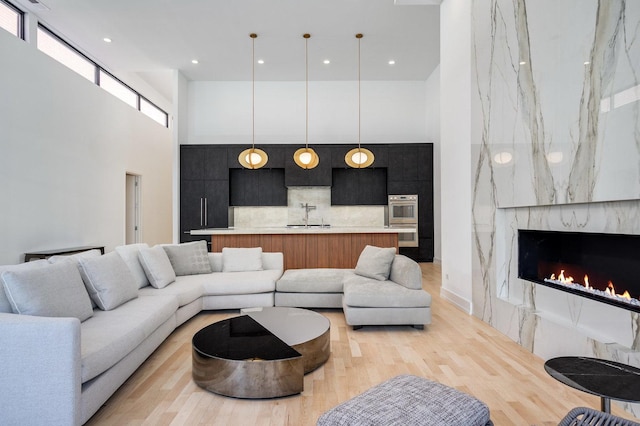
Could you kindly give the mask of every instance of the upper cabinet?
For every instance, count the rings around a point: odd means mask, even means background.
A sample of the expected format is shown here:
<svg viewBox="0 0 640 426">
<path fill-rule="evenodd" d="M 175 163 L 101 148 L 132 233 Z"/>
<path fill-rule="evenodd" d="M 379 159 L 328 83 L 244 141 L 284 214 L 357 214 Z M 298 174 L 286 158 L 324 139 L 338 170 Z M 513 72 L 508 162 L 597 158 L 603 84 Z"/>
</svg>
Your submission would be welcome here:
<svg viewBox="0 0 640 426">
<path fill-rule="evenodd" d="M 331 205 L 387 205 L 387 177 L 386 168 L 379 168 L 375 169 L 371 168 L 362 169 L 344 168 L 335 168 L 333 171 L 333 185 L 331 189 Z"/>
<path fill-rule="evenodd" d="M 293 157 L 295 151 L 303 146 L 286 145 L 284 152 L 285 152 L 284 164 L 285 168 L 285 184 L 287 187 L 294 186 L 332 186 L 332 180 L 331 155 L 332 151 L 331 148 L 326 146 L 311 146 L 319 156 L 319 164 L 315 168 L 306 170 L 301 168 L 294 162 Z"/>
<path fill-rule="evenodd" d="M 287 189 L 284 183 L 284 169 L 280 168 L 264 168 L 255 170 L 241 169 L 234 169 L 230 170 L 230 206 L 287 206 Z"/>
<path fill-rule="evenodd" d="M 214 145 L 204 147 L 200 145 L 196 146 L 182 145 L 180 151 L 180 173 L 181 179 L 190 180 L 229 180 L 227 154 L 227 147 L 218 147 Z"/>
</svg>

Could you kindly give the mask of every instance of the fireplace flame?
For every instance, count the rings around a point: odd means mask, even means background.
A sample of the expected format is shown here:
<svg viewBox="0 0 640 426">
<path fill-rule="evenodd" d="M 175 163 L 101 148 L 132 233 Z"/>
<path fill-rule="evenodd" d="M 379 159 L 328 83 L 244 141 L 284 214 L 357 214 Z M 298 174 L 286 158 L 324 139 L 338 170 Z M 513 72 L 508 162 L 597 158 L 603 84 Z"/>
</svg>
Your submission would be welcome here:
<svg viewBox="0 0 640 426">
<path fill-rule="evenodd" d="M 585 290 L 603 293 L 608 297 L 625 299 L 628 301 L 640 302 L 640 299 L 635 299 L 631 297 L 630 293 L 626 290 L 621 294 L 616 293 L 616 291 L 612 281 L 608 281 L 607 287 L 603 292 L 596 289 L 589 284 L 589 277 L 585 273 L 583 280 Z M 557 277 L 553 272 L 548 279 L 544 281 L 551 281 L 557 284 L 561 284 L 569 286 L 576 286 L 579 284 L 574 284 L 574 278 L 571 276 L 565 276 L 565 270 L 562 269 Z"/>
</svg>

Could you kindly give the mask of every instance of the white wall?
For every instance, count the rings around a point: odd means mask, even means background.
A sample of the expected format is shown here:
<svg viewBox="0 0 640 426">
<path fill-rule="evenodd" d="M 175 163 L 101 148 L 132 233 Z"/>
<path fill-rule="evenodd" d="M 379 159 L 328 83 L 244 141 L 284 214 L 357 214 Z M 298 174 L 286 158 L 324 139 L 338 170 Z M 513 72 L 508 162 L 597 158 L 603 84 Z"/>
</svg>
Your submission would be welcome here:
<svg viewBox="0 0 640 426">
<path fill-rule="evenodd" d="M 425 116 L 426 134 L 426 140 L 433 143 L 434 151 L 433 177 L 434 217 L 434 261 L 441 262 L 441 182 L 440 141 L 441 137 L 440 132 L 440 104 L 441 100 L 440 93 L 440 65 L 432 73 L 426 82 L 426 112 Z"/>
<path fill-rule="evenodd" d="M 361 143 L 426 142 L 425 124 L 425 81 L 362 81 L 361 86 Z M 252 134 L 251 104 L 251 82 L 218 82 L 198 81 L 189 83 L 188 104 L 188 142 L 180 141 L 185 144 L 250 143 Z M 256 144 L 265 143 L 305 143 L 305 81 L 273 82 L 255 82 L 255 122 Z M 323 82 L 311 81 L 309 85 L 309 143 L 357 143 L 358 125 L 358 108 L 357 81 L 339 81 Z"/>
<path fill-rule="evenodd" d="M 442 295 L 466 311 L 471 312 L 472 289 L 471 222 L 471 205 L 472 199 L 470 170 L 471 86 L 471 36 L 470 31 L 471 3 L 466 0 L 445 0 L 441 5 L 441 61 L 440 65 L 441 91 L 441 164 L 446 165 L 441 171 L 441 191 L 443 195 L 441 202 L 442 264 Z"/>
<path fill-rule="evenodd" d="M 0 264 L 21 262 L 23 252 L 91 244 L 105 245 L 108 251 L 125 241 L 125 177 L 127 172 L 142 175 L 142 240 L 151 244 L 171 241 L 172 213 L 172 161 L 171 132 L 37 50 L 32 46 L 0 30 L 0 50 L 2 54 L 0 73 L 0 196 L 2 204 L 0 211 Z"/>
</svg>

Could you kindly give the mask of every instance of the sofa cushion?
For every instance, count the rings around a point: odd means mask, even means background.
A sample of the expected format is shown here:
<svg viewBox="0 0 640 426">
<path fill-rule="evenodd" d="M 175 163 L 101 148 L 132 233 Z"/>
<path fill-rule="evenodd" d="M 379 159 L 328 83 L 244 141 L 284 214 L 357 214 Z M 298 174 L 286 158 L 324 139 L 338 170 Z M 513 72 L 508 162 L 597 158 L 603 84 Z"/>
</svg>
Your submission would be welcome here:
<svg viewBox="0 0 640 426">
<path fill-rule="evenodd" d="M 179 276 L 211 273 L 212 271 L 208 256 L 207 242 L 203 240 L 186 243 L 173 245 L 166 245 L 162 246 L 166 253 L 176 275 Z"/>
<path fill-rule="evenodd" d="M 343 281 L 347 273 L 353 273 L 353 270 L 347 269 L 317 268 L 311 268 L 309 269 L 292 269 L 285 271 L 281 278 L 276 282 L 276 291 L 281 292 L 312 293 L 343 293 Z"/>
<path fill-rule="evenodd" d="M 229 295 L 248 294 L 272 292 L 275 290 L 275 283 L 280 277 L 282 273 L 280 270 L 265 270 L 261 271 L 233 272 L 225 272 L 215 273 L 208 275 L 202 275 L 203 279 L 202 283 L 205 296 L 214 295 Z"/>
<path fill-rule="evenodd" d="M 94 316 L 81 324 L 81 380 L 83 384 L 104 372 L 117 363 L 139 345 L 159 327 L 168 320 L 175 319 L 175 313 L 178 308 L 178 304 L 174 296 L 160 296 L 156 297 L 139 297 L 123 304 L 114 310 L 108 311 L 96 310 Z"/>
<path fill-rule="evenodd" d="M 92 316 L 93 312 L 90 300 L 75 262 L 67 261 L 41 267 L 27 268 L 19 270 L 11 270 L 3 272 L 4 289 L 14 313 L 20 314 L 51 317 L 74 317 L 84 321 Z"/>
<path fill-rule="evenodd" d="M 262 247 L 248 248 L 235 248 L 223 247 L 222 252 L 223 261 L 222 268 L 222 272 L 234 272 L 257 271 L 263 269 L 262 262 Z"/>
<path fill-rule="evenodd" d="M 13 270 L 22 270 L 33 269 L 43 267 L 50 264 L 46 261 L 48 260 L 40 259 L 29 262 L 13 265 L 0 265 L 0 312 L 5 313 L 14 313 L 10 303 L 4 290 L 4 282 L 2 278 L 2 273 L 6 271 Z"/>
<path fill-rule="evenodd" d="M 346 278 L 344 285 L 344 305 L 355 307 L 390 307 L 394 308 L 427 307 L 431 305 L 431 298 L 430 294 L 423 290 L 409 289 L 403 286 L 390 281 L 380 281 L 356 275 Z"/>
<path fill-rule="evenodd" d="M 162 288 L 175 281 L 176 277 L 175 272 L 172 267 L 168 257 L 164 249 L 160 246 L 155 246 L 152 248 L 140 249 L 139 256 L 140 262 L 151 285 L 157 288 Z"/>
<path fill-rule="evenodd" d="M 80 272 L 89 295 L 99 308 L 103 310 L 111 310 L 132 299 L 136 298 L 138 294 L 138 287 L 132 272 L 119 254 L 115 251 L 96 258 L 81 258 L 79 261 Z"/>
<path fill-rule="evenodd" d="M 383 248 L 367 245 L 363 250 L 360 255 L 355 269 L 355 273 L 362 276 L 382 281 L 388 279 L 390 273 L 391 265 L 394 259 L 396 252 L 396 248 Z"/>
<path fill-rule="evenodd" d="M 175 281 L 163 288 L 159 289 L 149 286 L 143 288 L 139 290 L 139 296 L 171 295 L 177 298 L 180 307 L 184 306 L 192 302 L 202 296 L 204 292 L 202 283 L 210 274 L 197 274 L 195 275 L 178 276 Z"/>
<path fill-rule="evenodd" d="M 389 279 L 396 283 L 411 289 L 422 289 L 422 271 L 418 263 L 411 259 L 403 255 L 395 255 L 391 268 Z"/>
<path fill-rule="evenodd" d="M 150 247 L 145 243 L 138 243 L 136 244 L 131 244 L 115 247 L 115 251 L 122 257 L 134 276 L 138 288 L 142 288 L 150 284 L 138 257 L 140 249 L 145 249 Z"/>
</svg>

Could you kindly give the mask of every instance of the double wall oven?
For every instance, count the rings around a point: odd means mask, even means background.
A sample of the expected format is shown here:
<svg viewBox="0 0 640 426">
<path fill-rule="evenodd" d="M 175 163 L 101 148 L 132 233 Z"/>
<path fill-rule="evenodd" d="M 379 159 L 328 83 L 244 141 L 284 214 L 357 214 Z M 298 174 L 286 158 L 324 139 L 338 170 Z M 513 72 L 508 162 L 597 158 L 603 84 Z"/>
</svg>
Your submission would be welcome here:
<svg viewBox="0 0 640 426">
<path fill-rule="evenodd" d="M 419 247 L 418 232 L 418 195 L 388 195 L 388 219 L 390 228 L 401 228 L 407 230 L 398 233 L 398 242 L 400 247 Z"/>
</svg>

